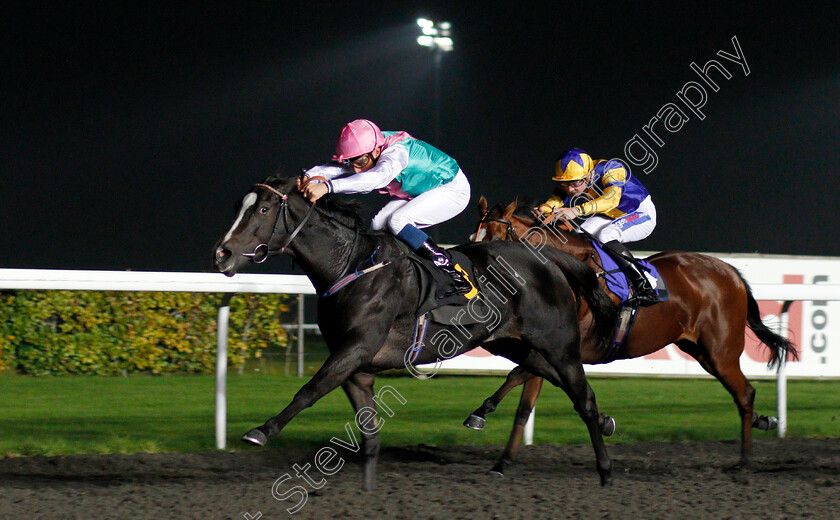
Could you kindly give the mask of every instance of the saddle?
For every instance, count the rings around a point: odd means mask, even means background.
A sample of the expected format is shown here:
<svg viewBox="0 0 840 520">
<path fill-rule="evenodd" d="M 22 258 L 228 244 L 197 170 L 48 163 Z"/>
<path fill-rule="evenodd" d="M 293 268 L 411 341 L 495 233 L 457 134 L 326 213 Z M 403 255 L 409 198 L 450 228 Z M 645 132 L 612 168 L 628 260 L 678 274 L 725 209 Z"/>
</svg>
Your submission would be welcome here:
<svg viewBox="0 0 840 520">
<path fill-rule="evenodd" d="M 405 244 L 397 240 L 400 250 L 411 261 L 417 275 L 418 285 L 418 305 L 415 313 L 416 317 L 413 337 L 407 362 L 413 363 L 417 360 L 424 346 L 428 326 L 431 321 L 446 325 L 469 325 L 480 322 L 473 313 L 464 311 L 464 307 L 473 301 L 479 306 L 477 313 L 481 316 L 487 315 L 484 301 L 479 296 L 478 280 L 472 262 L 466 255 L 454 249 L 446 249 L 453 265 L 472 285 L 473 289 L 465 294 L 445 295 L 452 292 L 452 278 L 440 270 L 430 261 L 420 257 Z"/>
<path fill-rule="evenodd" d="M 631 290 L 631 286 L 626 276 L 615 261 L 602 247 L 598 242 L 593 240 L 591 242 L 596 252 L 600 258 L 601 266 L 604 272 L 604 278 L 608 289 L 621 299 L 620 301 L 623 307 L 628 300 Z M 660 302 L 668 301 L 668 291 L 664 280 L 656 268 L 650 263 L 644 260 L 636 259 L 636 262 L 647 272 L 652 285 L 657 293 Z"/>
<path fill-rule="evenodd" d="M 621 307 L 612 340 L 609 345 L 605 356 L 598 362 L 599 364 L 608 363 L 616 359 L 619 351 L 630 334 L 640 308 L 638 304 L 629 303 L 628 299 L 631 291 L 629 280 L 612 257 L 608 254 L 596 240 L 591 240 L 594 249 L 600 258 L 604 278 L 608 289 L 620 298 Z M 657 293 L 660 303 L 668 300 L 668 291 L 664 280 L 656 268 L 650 263 L 644 260 L 635 259 L 649 277 L 651 282 L 655 279 L 656 283 L 651 283 Z"/>
<path fill-rule="evenodd" d="M 418 318 L 428 313 L 431 320 L 439 323 L 450 324 L 450 320 L 459 314 L 460 308 L 466 305 L 473 299 L 478 297 L 479 287 L 473 264 L 467 256 L 455 249 L 446 249 L 454 266 L 473 285 L 473 289 L 465 294 L 445 295 L 452 292 L 452 281 L 450 277 L 439 269 L 430 261 L 420 257 L 404 243 L 398 240 L 397 244 L 404 255 L 411 261 L 417 275 L 418 283 L 418 305 L 415 313 Z M 477 320 L 470 318 L 470 313 L 463 315 L 458 321 L 465 325 L 476 323 Z M 478 304 L 483 305 L 480 299 Z"/>
</svg>

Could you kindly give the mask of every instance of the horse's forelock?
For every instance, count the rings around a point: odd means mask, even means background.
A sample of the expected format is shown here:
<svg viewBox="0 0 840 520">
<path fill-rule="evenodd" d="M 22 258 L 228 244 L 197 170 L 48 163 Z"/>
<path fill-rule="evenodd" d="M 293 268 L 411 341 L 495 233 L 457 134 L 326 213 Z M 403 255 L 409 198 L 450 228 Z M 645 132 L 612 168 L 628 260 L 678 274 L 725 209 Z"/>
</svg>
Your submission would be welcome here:
<svg viewBox="0 0 840 520">
<path fill-rule="evenodd" d="M 286 193 L 291 192 L 295 188 L 296 184 L 296 178 L 286 178 L 280 177 L 276 175 L 272 175 L 265 178 L 261 183 L 272 187 L 282 192 Z"/>
</svg>

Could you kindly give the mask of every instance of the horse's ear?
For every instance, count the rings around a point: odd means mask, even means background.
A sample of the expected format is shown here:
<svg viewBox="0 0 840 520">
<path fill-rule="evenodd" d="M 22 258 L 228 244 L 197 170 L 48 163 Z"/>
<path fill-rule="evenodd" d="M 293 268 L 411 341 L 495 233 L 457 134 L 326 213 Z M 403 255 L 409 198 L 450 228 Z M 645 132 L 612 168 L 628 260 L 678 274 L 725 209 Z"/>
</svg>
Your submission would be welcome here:
<svg viewBox="0 0 840 520">
<path fill-rule="evenodd" d="M 479 200 L 478 203 L 479 211 L 479 215 L 483 217 L 486 214 L 488 206 L 488 203 L 485 197 L 482 195 Z"/>
<path fill-rule="evenodd" d="M 514 213 L 516 209 L 518 204 L 518 200 L 516 198 L 512 203 L 507 206 L 504 211 L 504 217 L 507 218 L 511 217 Z"/>
</svg>

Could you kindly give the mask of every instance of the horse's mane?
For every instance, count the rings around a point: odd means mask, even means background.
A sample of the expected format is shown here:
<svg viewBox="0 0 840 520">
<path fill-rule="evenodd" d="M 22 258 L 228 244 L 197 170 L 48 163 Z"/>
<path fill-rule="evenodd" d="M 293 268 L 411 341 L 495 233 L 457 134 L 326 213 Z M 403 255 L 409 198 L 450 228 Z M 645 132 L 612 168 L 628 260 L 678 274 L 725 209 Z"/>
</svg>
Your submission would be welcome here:
<svg viewBox="0 0 840 520">
<path fill-rule="evenodd" d="M 531 210 L 538 205 L 537 200 L 531 197 L 516 196 L 517 205 L 514 211 L 514 215 L 524 220 L 536 223 L 534 218 L 531 214 Z M 503 214 L 507 208 L 508 204 L 502 203 L 498 203 L 489 210 L 488 215 L 495 215 L 497 216 Z"/>
<path fill-rule="evenodd" d="M 531 212 L 533 208 L 538 206 L 539 202 L 535 198 L 524 196 L 517 196 L 516 200 L 517 204 L 514 214 L 519 217 L 526 217 L 534 220 Z"/>
<path fill-rule="evenodd" d="M 355 229 L 362 230 L 366 230 L 367 226 L 367 222 L 361 215 L 364 210 L 364 206 L 360 201 L 345 198 L 331 194 L 329 194 L 318 200 L 315 209 L 346 226 Z M 283 188 L 286 193 L 298 192 L 295 186 L 297 178 L 283 178 L 275 176 L 269 176 L 262 183 L 279 189 Z"/>
</svg>

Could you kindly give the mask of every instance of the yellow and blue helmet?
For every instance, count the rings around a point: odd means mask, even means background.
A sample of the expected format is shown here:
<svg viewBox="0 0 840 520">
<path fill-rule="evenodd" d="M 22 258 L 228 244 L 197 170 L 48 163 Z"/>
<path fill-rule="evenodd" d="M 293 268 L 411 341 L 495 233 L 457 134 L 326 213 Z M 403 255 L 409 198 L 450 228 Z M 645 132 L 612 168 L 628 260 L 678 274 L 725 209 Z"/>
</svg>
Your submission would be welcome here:
<svg viewBox="0 0 840 520">
<path fill-rule="evenodd" d="M 581 149 L 573 148 L 562 154 L 556 164 L 554 181 L 561 181 L 566 182 L 571 181 L 575 181 L 586 178 L 593 168 L 593 161 L 589 155 Z"/>
</svg>

